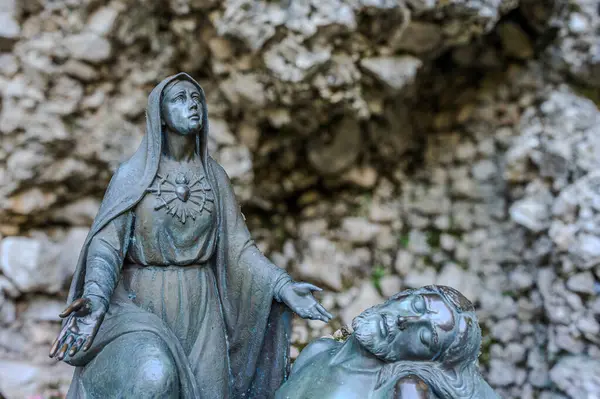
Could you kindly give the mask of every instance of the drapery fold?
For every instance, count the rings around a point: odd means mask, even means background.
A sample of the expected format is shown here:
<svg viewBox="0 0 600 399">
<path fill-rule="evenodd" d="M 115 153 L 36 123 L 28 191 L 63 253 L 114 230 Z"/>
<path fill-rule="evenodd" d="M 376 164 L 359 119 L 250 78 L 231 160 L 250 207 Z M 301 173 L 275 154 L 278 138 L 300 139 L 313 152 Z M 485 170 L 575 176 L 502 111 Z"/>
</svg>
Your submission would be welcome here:
<svg viewBox="0 0 600 399">
<path fill-rule="evenodd" d="M 285 379 L 289 370 L 289 337 L 291 326 L 291 312 L 281 303 L 275 301 L 276 291 L 289 278 L 285 272 L 271 263 L 258 249 L 251 239 L 227 175 L 221 166 L 207 154 L 208 121 L 205 97 L 201 87 L 189 75 L 181 73 L 168 78 L 155 87 L 149 97 L 146 119 L 146 134 L 134 155 L 117 170 L 108 187 L 99 211 L 81 252 L 68 297 L 69 303 L 83 295 L 86 272 L 94 263 L 88 264 L 88 256 L 94 257 L 92 241 L 100 231 L 115 219 L 135 209 L 156 176 L 162 151 L 160 104 L 162 91 L 168 83 L 175 79 L 185 79 L 195 84 L 201 95 L 203 125 L 197 140 L 196 150 L 202 161 L 203 168 L 215 193 L 217 210 L 216 243 L 213 255 L 206 263 L 213 270 L 218 300 L 210 312 L 220 313 L 225 325 L 224 332 L 228 349 L 220 355 L 228 359 L 230 370 L 229 382 L 232 398 L 270 398 Z M 124 334 L 147 332 L 155 334 L 167 344 L 176 364 L 182 398 L 194 398 L 211 397 L 210 390 L 200 389 L 199 384 L 211 384 L 193 374 L 194 367 L 177 338 L 159 317 L 133 303 L 121 281 L 110 299 L 109 311 L 90 350 L 64 359 L 76 367 L 69 398 L 87 398 L 80 376 L 91 360 L 108 344 Z M 123 265 L 113 265 L 117 271 Z M 123 240 L 130 239 L 129 235 L 125 234 Z M 122 242 L 124 249 L 128 243 Z"/>
</svg>

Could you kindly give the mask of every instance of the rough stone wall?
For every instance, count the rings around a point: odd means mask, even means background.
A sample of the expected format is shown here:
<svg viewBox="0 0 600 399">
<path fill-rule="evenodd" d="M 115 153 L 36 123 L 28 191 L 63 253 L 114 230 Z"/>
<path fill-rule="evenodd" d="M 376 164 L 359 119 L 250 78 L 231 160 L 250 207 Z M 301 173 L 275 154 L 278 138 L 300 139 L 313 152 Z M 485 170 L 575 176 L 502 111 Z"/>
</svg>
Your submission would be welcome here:
<svg viewBox="0 0 600 399">
<path fill-rule="evenodd" d="M 151 89 L 164 76 L 183 70 L 199 79 L 207 91 L 211 129 L 211 151 L 232 177 L 251 231 L 265 253 L 294 276 L 323 286 L 322 303 L 340 317 L 327 324 L 294 320 L 294 354 L 312 339 L 333 333 L 363 309 L 404 288 L 439 283 L 454 286 L 476 303 L 485 335 L 480 364 L 485 377 L 505 398 L 600 398 L 600 97 L 600 10 L 593 0 L 295 0 L 291 1 L 217 0 L 4 0 L 0 6 L 0 393 L 10 399 L 41 393 L 48 397 L 65 393 L 73 369 L 46 356 L 59 327 L 57 319 L 79 251 L 113 169 L 134 151 L 143 132 L 145 101 Z"/>
</svg>

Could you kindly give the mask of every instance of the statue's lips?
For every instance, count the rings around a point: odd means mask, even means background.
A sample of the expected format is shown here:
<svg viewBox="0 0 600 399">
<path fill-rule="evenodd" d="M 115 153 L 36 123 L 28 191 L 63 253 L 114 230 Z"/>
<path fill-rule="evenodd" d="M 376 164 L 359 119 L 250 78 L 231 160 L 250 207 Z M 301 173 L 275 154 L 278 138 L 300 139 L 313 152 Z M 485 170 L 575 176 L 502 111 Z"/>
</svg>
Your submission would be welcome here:
<svg viewBox="0 0 600 399">
<path fill-rule="evenodd" d="M 189 116 L 188 118 L 192 120 L 196 120 L 196 121 L 200 120 L 200 116 L 196 114 Z"/>
</svg>

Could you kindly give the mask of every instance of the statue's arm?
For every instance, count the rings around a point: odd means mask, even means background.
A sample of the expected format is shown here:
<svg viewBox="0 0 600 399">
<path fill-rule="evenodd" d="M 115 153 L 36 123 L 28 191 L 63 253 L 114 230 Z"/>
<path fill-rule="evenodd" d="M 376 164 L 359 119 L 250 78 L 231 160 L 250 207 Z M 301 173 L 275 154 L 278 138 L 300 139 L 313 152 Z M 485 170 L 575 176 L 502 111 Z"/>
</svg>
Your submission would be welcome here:
<svg viewBox="0 0 600 399">
<path fill-rule="evenodd" d="M 91 346 L 107 311 L 108 311 L 110 299 L 118 281 L 129 239 L 132 217 L 128 212 L 115 218 L 100 230 L 92 239 L 88 248 L 85 268 L 85 277 L 82 297 L 74 299 L 60 315 L 64 320 L 60 333 L 54 342 L 50 351 L 50 356 L 62 360 L 67 356 L 72 359 L 80 350 L 87 351 Z"/>
<path fill-rule="evenodd" d="M 399 379 L 395 384 L 391 398 L 396 399 L 432 399 L 433 397 L 427 385 L 423 380 L 418 377 L 412 375 Z"/>
<path fill-rule="evenodd" d="M 101 301 L 107 309 L 110 299 L 119 279 L 123 263 L 127 250 L 132 224 L 132 212 L 125 212 L 114 219 L 98 232 L 91 240 L 87 255 L 85 280 L 83 292 L 83 297 L 88 298 L 93 297 Z"/>
<path fill-rule="evenodd" d="M 250 234 L 234 194 L 232 186 L 226 173 L 222 167 L 214 161 L 219 189 L 219 195 L 224 204 L 223 217 L 225 223 L 228 257 L 229 264 L 251 271 L 252 275 L 272 286 L 272 296 L 276 301 L 285 303 L 290 309 L 301 317 L 307 319 L 319 320 L 327 322 L 333 317 L 312 295 L 312 291 L 320 291 L 320 288 L 308 283 L 300 282 L 294 282 L 286 272 L 272 263 L 257 247 L 251 238 Z"/>
<path fill-rule="evenodd" d="M 274 287 L 274 298 L 280 302 L 279 293 L 282 287 L 292 280 L 290 276 L 281 268 L 272 263 L 258 248 L 253 240 L 247 227 L 228 175 L 222 167 L 216 161 L 212 160 L 212 164 L 219 186 L 219 195 L 224 204 L 224 218 L 227 225 L 226 230 L 228 234 L 228 249 L 230 258 L 236 262 L 248 265 L 252 267 L 253 273 L 262 273 L 266 275 L 267 279 L 273 281 Z"/>
</svg>

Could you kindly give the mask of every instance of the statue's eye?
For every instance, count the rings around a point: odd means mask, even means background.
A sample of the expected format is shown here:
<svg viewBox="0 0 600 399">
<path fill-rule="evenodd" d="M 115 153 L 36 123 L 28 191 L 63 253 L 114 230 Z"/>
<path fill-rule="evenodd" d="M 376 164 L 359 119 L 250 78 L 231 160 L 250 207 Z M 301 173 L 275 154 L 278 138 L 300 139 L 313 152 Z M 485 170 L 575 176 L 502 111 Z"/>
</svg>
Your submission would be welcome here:
<svg viewBox="0 0 600 399">
<path fill-rule="evenodd" d="M 426 328 L 424 328 L 420 330 L 419 335 L 420 340 L 424 345 L 428 347 L 431 345 L 432 335 L 430 330 Z"/>
<path fill-rule="evenodd" d="M 422 295 L 415 295 L 412 302 L 412 307 L 414 311 L 418 314 L 423 314 L 427 312 L 427 309 L 425 301 Z"/>
</svg>

